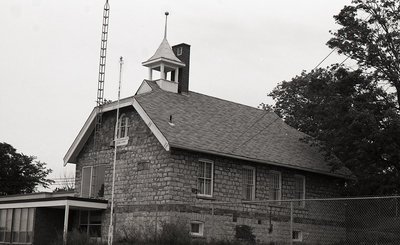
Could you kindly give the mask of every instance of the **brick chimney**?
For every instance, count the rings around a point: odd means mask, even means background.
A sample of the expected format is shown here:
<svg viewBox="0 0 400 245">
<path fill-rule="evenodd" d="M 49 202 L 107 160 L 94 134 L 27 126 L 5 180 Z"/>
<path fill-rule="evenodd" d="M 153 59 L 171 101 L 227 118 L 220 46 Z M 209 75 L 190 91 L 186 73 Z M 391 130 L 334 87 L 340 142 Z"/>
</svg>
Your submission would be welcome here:
<svg viewBox="0 0 400 245">
<path fill-rule="evenodd" d="M 185 66 L 179 68 L 178 79 L 178 93 L 188 93 L 189 89 L 189 77 L 190 57 L 190 45 L 183 43 L 171 47 L 174 53 L 179 60 L 185 64 Z M 175 76 L 175 71 L 173 71 L 171 75 L 172 78 L 176 77 Z"/>
</svg>

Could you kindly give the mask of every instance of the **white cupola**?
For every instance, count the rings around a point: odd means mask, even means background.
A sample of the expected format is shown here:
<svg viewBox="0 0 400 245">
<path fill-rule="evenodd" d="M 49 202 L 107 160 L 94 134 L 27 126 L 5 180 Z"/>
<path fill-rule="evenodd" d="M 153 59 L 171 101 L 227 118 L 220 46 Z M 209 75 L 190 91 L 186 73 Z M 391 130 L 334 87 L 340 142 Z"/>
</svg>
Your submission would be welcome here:
<svg viewBox="0 0 400 245">
<path fill-rule="evenodd" d="M 165 24 L 164 37 L 160 45 L 153 56 L 146 61 L 141 63 L 143 66 L 148 67 L 149 71 L 149 75 L 148 79 L 152 81 L 153 79 L 153 71 L 160 71 L 160 78 L 156 81 L 160 88 L 172 92 L 178 92 L 178 86 L 179 68 L 185 67 L 185 64 L 181 60 L 177 58 L 167 40 L 167 18 L 169 14 L 168 12 L 165 12 Z M 168 76 L 168 73 L 170 73 L 170 80 L 167 80 Z"/>
</svg>

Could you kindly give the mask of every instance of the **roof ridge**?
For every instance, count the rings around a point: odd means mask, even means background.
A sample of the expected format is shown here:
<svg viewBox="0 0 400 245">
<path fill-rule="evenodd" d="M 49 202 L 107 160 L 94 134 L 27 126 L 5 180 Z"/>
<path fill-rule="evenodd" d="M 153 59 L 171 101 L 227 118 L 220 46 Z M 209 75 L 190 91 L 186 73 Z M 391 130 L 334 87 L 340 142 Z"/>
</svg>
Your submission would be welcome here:
<svg viewBox="0 0 400 245">
<path fill-rule="evenodd" d="M 205 94 L 204 94 L 197 92 L 189 90 L 189 94 L 190 92 L 193 93 L 198 94 L 204 96 L 205 96 L 222 101 L 236 104 L 241 106 L 248 107 L 255 110 L 261 111 L 265 111 L 269 113 L 272 113 L 278 116 L 275 112 L 271 111 L 264 110 L 259 108 L 244 104 L 242 104 L 238 102 L 233 101 L 224 99 L 217 97 Z"/>
</svg>

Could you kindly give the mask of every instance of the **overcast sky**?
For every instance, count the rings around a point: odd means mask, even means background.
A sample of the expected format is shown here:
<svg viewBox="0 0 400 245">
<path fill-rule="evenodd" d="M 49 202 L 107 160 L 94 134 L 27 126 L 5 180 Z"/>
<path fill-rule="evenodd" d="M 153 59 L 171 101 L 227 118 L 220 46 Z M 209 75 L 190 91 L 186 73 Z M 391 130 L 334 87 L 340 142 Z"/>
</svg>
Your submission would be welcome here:
<svg viewBox="0 0 400 245">
<path fill-rule="evenodd" d="M 351 0 L 283 0 L 279 1 L 259 0 L 244 1 L 222 0 L 206 0 L 198 1 L 182 0 L 156 1 L 110 0 L 110 24 L 105 89 L 105 99 L 116 100 L 118 81 L 118 60 L 121 55 L 125 59 L 121 97 L 133 96 L 143 79 L 147 78 L 147 69 L 140 64 L 154 54 L 163 37 L 165 10 L 170 12 L 168 23 L 168 41 L 172 45 L 184 42 L 191 45 L 190 90 L 256 107 L 262 102 L 273 103 L 266 95 L 281 81 L 288 80 L 306 70 L 312 70 L 331 50 L 325 45 L 330 37 L 329 31 L 338 28 L 332 16 Z M 0 109 L 1 113 L 0 128 L 0 142 L 7 142 L 24 154 L 36 156 L 54 170 L 50 177 L 55 178 L 61 177 L 65 171 L 73 173 L 74 165 L 63 168 L 63 157 L 95 105 L 97 85 L 101 28 L 104 0 L 2 0 L 0 11 L 1 34 L 0 43 Z M 341 61 L 346 57 L 331 55 L 322 66 Z"/>
</svg>

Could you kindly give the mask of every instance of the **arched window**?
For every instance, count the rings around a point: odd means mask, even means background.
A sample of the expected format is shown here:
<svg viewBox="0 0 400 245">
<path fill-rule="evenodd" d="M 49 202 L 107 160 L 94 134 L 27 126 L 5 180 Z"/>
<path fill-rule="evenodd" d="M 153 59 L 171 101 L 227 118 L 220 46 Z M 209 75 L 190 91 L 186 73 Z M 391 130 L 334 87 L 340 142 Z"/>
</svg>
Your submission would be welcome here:
<svg viewBox="0 0 400 245">
<path fill-rule="evenodd" d="M 124 114 L 122 114 L 119 119 L 119 123 L 118 127 L 117 138 L 123 138 L 128 136 L 129 120 L 129 118 Z"/>
</svg>

